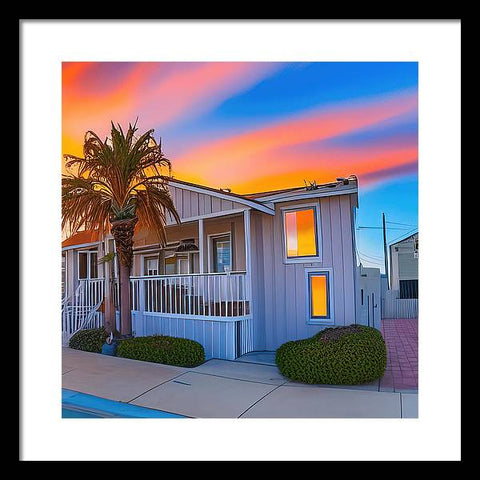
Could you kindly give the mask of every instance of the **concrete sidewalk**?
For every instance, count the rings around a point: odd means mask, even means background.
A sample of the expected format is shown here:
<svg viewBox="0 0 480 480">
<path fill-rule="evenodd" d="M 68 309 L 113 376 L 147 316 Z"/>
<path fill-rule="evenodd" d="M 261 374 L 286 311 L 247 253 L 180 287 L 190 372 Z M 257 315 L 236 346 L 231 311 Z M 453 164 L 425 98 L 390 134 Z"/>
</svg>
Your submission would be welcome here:
<svg viewBox="0 0 480 480">
<path fill-rule="evenodd" d="M 241 361 L 210 360 L 196 368 L 183 368 L 102 355 L 63 348 L 62 380 L 63 388 L 129 404 L 196 418 L 418 418 L 418 393 L 379 391 L 378 382 L 357 386 L 331 386 L 309 385 L 292 382 L 281 375 L 276 366 L 265 363 L 249 363 L 248 358 Z M 252 361 L 260 357 L 253 355 Z"/>
</svg>

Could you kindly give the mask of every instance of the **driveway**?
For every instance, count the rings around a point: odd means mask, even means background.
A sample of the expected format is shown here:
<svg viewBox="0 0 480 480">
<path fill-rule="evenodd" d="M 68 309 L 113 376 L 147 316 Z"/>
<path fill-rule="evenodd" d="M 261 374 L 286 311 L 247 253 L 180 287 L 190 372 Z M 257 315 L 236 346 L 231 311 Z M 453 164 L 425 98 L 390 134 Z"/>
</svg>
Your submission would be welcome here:
<svg viewBox="0 0 480 480">
<path fill-rule="evenodd" d="M 96 396 L 102 398 L 179 415 L 196 418 L 417 418 L 417 393 L 389 391 L 379 391 L 379 382 L 357 386 L 333 386 L 307 385 L 291 382 L 280 374 L 276 366 L 261 361 L 261 355 L 257 354 L 235 361 L 212 359 L 195 368 L 183 368 L 102 355 L 63 348 L 63 388 Z"/>
<path fill-rule="evenodd" d="M 418 391 L 418 319 L 382 319 L 382 334 L 386 343 L 387 349 L 387 367 L 385 373 L 380 382 L 380 389 L 385 391 L 404 392 Z"/>
</svg>

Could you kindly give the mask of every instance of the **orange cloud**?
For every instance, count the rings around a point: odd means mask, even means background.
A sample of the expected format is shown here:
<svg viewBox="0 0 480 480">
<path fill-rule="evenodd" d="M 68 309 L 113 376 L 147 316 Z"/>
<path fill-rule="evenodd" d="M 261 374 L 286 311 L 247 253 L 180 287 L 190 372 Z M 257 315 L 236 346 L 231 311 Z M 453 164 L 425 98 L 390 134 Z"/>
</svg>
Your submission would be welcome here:
<svg viewBox="0 0 480 480">
<path fill-rule="evenodd" d="M 85 72 L 95 64 L 91 62 L 64 62 L 62 65 L 62 85 L 67 86 L 71 84 L 76 81 L 81 74 Z"/>
<path fill-rule="evenodd" d="M 323 140 L 372 126 L 417 109 L 417 93 L 408 93 L 395 97 L 312 112 L 294 117 L 265 127 L 197 147 L 177 158 L 172 158 L 174 171 L 179 177 L 191 176 L 190 178 L 204 179 L 203 183 L 226 182 L 225 186 L 244 185 L 247 178 L 253 179 L 267 172 L 274 175 L 287 165 L 294 165 L 294 169 L 288 169 L 289 174 L 305 170 L 307 163 L 319 173 L 325 171 L 324 161 L 334 158 L 347 160 L 353 156 L 350 148 L 339 157 L 333 156 L 333 152 L 324 151 L 324 155 L 320 154 L 295 153 L 293 147 L 311 142 Z"/>
<path fill-rule="evenodd" d="M 142 62 L 128 73 L 124 79 L 107 93 L 100 96 L 93 90 L 85 92 L 81 85 L 76 85 L 71 78 L 72 83 L 65 82 L 63 86 L 62 111 L 62 129 L 64 135 L 78 138 L 78 142 L 82 145 L 84 133 L 88 130 L 93 130 L 101 136 L 109 134 L 111 120 L 122 123 L 126 123 L 136 120 L 130 116 L 135 104 L 135 99 L 142 86 L 149 78 L 155 65 Z"/>
<path fill-rule="evenodd" d="M 116 79 L 107 93 L 103 93 L 106 89 L 102 87 L 101 94 L 94 88 L 86 89 L 82 87 L 80 75 L 89 68 L 94 68 L 96 64 L 64 64 L 63 73 L 62 125 L 64 137 L 73 138 L 77 136 L 80 149 L 85 131 L 93 130 L 101 136 L 107 136 L 109 132 L 110 120 L 125 125 L 139 117 L 138 128 L 144 130 L 204 112 L 235 93 L 253 85 L 280 66 L 274 63 L 230 63 L 226 62 L 194 63 L 188 64 L 186 68 L 162 72 L 162 78 L 158 79 L 158 75 L 166 64 L 151 62 L 133 64 L 121 80 Z"/>
<path fill-rule="evenodd" d="M 418 151 L 416 145 L 406 145 L 401 147 L 367 149 L 360 151 L 353 151 L 346 149 L 331 149 L 314 153 L 307 153 L 277 152 L 270 155 L 264 155 L 254 171 L 245 170 L 241 175 L 223 175 L 219 173 L 212 186 L 228 187 L 237 193 L 250 193 L 280 189 L 303 185 L 305 180 L 320 183 L 333 181 L 338 177 L 346 177 L 351 174 L 356 174 L 364 183 L 375 181 L 377 172 L 383 171 L 382 177 L 389 177 L 389 171 L 393 174 L 403 167 L 417 161 Z"/>
</svg>

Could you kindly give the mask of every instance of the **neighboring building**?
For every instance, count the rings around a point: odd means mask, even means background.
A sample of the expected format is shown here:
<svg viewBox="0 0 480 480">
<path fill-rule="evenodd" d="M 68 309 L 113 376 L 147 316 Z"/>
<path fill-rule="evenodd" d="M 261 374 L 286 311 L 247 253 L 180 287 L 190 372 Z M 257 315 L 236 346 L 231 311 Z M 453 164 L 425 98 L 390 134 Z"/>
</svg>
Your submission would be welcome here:
<svg viewBox="0 0 480 480">
<path fill-rule="evenodd" d="M 376 268 L 366 268 L 361 263 L 357 269 L 357 323 L 381 329 L 381 294 L 380 269 Z"/>
<path fill-rule="evenodd" d="M 132 329 L 135 336 L 163 334 L 190 338 L 201 342 L 205 349 L 207 358 L 233 359 L 250 351 L 274 350 L 286 341 L 306 338 L 326 327 L 368 322 L 369 318 L 361 301 L 360 277 L 355 254 L 355 211 L 358 206 L 358 182 L 355 176 L 329 183 L 246 195 L 240 195 L 175 179 L 169 180 L 169 190 L 182 222 L 178 225 L 167 215 L 167 246 L 160 248 L 153 232 L 137 229 L 134 239 L 134 259 L 131 277 Z M 111 296 L 118 305 L 115 262 L 98 264 L 99 259 L 116 249 L 111 235 L 101 238 L 90 232 L 81 232 L 63 242 L 65 297 L 64 319 L 65 341 L 75 328 L 85 327 L 85 322 L 73 321 L 67 313 L 99 305 L 104 296 Z M 380 294 L 369 291 L 369 307 L 376 304 Z M 103 314 L 97 311 L 95 323 L 101 323 Z M 378 326 L 376 316 L 372 317 L 372 325 Z"/>
<path fill-rule="evenodd" d="M 385 277 L 382 284 L 382 318 L 418 318 L 418 231 L 389 245 L 390 268 L 389 277 L 389 288 Z"/>
<path fill-rule="evenodd" d="M 390 289 L 399 291 L 399 298 L 403 299 L 412 298 L 418 298 L 418 231 L 407 237 L 389 245 L 390 267 Z"/>
</svg>

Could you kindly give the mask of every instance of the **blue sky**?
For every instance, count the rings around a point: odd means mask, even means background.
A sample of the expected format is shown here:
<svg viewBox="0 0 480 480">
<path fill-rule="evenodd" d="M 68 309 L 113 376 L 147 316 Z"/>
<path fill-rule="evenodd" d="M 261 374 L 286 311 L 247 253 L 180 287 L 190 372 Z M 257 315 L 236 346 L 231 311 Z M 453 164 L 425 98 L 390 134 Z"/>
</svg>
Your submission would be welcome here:
<svg viewBox="0 0 480 480">
<path fill-rule="evenodd" d="M 173 165 L 173 173 L 178 178 L 218 188 L 230 187 L 236 193 L 249 193 L 303 185 L 304 180 L 320 183 L 355 174 L 359 177 L 358 227 L 374 227 L 357 229 L 357 244 L 363 265 L 383 267 L 381 217 L 383 211 L 387 219 L 387 238 L 389 242 L 417 226 L 418 205 L 418 66 L 416 62 L 160 62 L 68 62 L 63 64 L 63 153 L 80 154 L 85 131 L 90 129 L 107 136 L 111 121 L 125 125 L 137 118 L 139 130 L 155 129 L 155 136 L 162 138 L 163 149 Z"/>
</svg>

